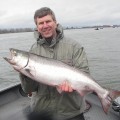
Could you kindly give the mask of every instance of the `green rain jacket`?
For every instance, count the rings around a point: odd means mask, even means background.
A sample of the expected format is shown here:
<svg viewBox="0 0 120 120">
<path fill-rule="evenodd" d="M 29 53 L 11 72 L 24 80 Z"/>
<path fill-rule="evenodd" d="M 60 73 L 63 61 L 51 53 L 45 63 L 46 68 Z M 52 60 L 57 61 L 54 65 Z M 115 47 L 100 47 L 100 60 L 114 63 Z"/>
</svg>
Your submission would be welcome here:
<svg viewBox="0 0 120 120">
<path fill-rule="evenodd" d="M 22 87 L 25 92 L 28 93 L 33 92 L 32 98 L 31 99 L 32 109 L 35 111 L 49 110 L 53 112 L 57 117 L 59 117 L 64 120 L 67 119 L 74 117 L 82 113 L 84 110 L 85 109 L 84 98 L 81 98 L 79 94 L 75 91 L 71 92 L 73 93 L 63 92 L 60 94 L 55 87 L 53 87 L 41 84 L 34 81 L 21 74 L 20 73 L 20 78 Z M 64 36 L 62 26 L 58 24 L 57 30 L 57 35 L 56 39 L 53 39 L 50 45 L 36 30 L 34 33 L 37 42 L 31 47 L 30 52 L 33 53 L 58 60 L 62 61 L 66 63 L 71 66 L 75 67 L 89 73 L 88 63 L 84 49 L 79 43 L 74 40 L 67 38 Z M 49 69 L 48 71 L 45 72 L 49 72 Z"/>
</svg>

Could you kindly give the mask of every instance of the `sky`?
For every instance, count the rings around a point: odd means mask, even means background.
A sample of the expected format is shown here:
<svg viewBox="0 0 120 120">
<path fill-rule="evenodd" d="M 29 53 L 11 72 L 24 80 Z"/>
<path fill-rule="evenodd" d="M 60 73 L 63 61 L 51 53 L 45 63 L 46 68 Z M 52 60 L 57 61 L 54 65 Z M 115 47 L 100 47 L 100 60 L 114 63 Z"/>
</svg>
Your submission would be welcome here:
<svg viewBox="0 0 120 120">
<path fill-rule="evenodd" d="M 34 28 L 35 26 L 33 17 L 36 10 L 42 7 L 50 7 L 54 12 L 56 16 L 57 20 L 57 22 L 66 27 L 72 26 L 77 27 L 87 26 L 100 25 L 111 25 L 115 24 L 120 25 L 120 0 L 0 0 L 0 29 L 9 28 Z"/>
</svg>

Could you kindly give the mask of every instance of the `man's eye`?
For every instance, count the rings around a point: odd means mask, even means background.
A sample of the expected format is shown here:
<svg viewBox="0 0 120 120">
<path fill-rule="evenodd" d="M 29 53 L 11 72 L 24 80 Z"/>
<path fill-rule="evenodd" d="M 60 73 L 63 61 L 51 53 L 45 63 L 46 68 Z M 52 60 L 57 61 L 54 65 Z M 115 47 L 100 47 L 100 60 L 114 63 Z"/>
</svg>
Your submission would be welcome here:
<svg viewBox="0 0 120 120">
<path fill-rule="evenodd" d="M 46 23 L 49 23 L 51 21 L 46 21 Z"/>
<path fill-rule="evenodd" d="M 39 23 L 37 24 L 40 25 L 44 24 L 45 23 L 41 22 Z"/>
</svg>

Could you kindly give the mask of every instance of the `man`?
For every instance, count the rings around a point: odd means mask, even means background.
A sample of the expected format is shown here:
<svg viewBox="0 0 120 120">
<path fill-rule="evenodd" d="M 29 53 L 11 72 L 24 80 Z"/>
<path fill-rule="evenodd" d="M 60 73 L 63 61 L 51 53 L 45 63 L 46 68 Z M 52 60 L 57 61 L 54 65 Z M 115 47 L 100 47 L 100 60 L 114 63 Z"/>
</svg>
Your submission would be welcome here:
<svg viewBox="0 0 120 120">
<path fill-rule="evenodd" d="M 88 63 L 84 49 L 79 43 L 75 42 L 75 40 L 70 39 L 64 36 L 63 30 L 61 25 L 57 23 L 54 13 L 50 8 L 44 7 L 40 9 L 39 9 L 35 12 L 34 19 L 37 29 L 36 31 L 35 29 L 35 37 L 37 41 L 31 48 L 29 52 L 33 53 L 47 57 L 62 61 L 71 66 L 78 68 L 87 73 L 89 73 Z M 57 90 L 56 88 L 38 83 L 25 76 L 21 74 L 20 73 L 21 84 L 23 89 L 26 93 L 31 94 L 32 92 L 32 109 L 37 112 L 44 111 L 46 110 L 52 112 L 53 116 L 54 115 L 55 119 L 70 120 L 84 120 L 84 118 L 83 113 L 85 109 L 84 98 L 80 97 L 80 96 L 77 92 L 73 90 L 69 84 L 66 81 L 59 86 L 59 90 L 64 91 L 60 94 Z M 51 70 L 49 70 L 45 72 L 49 72 Z"/>
</svg>

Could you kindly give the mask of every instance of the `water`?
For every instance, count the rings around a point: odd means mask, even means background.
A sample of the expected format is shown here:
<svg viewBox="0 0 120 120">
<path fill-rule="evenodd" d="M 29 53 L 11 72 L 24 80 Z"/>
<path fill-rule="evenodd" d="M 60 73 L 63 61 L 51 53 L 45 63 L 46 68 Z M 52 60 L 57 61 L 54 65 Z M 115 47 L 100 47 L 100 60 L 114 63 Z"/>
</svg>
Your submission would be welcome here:
<svg viewBox="0 0 120 120">
<path fill-rule="evenodd" d="M 0 34 L 0 44 L 1 42 L 0 47 L 0 91 L 1 91 L 8 88 L 13 86 L 19 84 L 20 82 L 18 75 L 18 73 L 2 58 L 3 57 L 11 56 L 9 54 L 9 48 L 15 48 L 23 50 L 29 50 L 31 45 L 35 42 L 34 38 L 33 33 L 29 32 L 31 33 L 21 33 L 5 34 Z"/>
<path fill-rule="evenodd" d="M 70 37 L 74 37 L 75 39 L 76 40 L 80 42 L 85 49 L 87 54 L 90 68 L 91 75 L 95 78 L 98 83 L 105 87 L 115 89 L 120 90 L 120 43 L 120 39 L 119 41 L 120 35 L 120 28 L 105 28 L 103 29 L 97 30 L 91 29 L 87 29 L 69 30 L 65 30 L 65 34 L 69 36 Z M 1 57 L 8 56 L 9 54 L 9 48 L 15 48 L 25 50 L 29 50 L 31 46 L 35 41 L 34 36 L 32 32 L 28 32 L 30 33 L 21 33 L 5 34 L 1 34 L 0 37 L 0 63 L 0 91 L 1 91 L 7 88 L 15 85 L 20 83 L 18 75 L 18 73 L 13 70 L 13 68 Z"/>
</svg>

